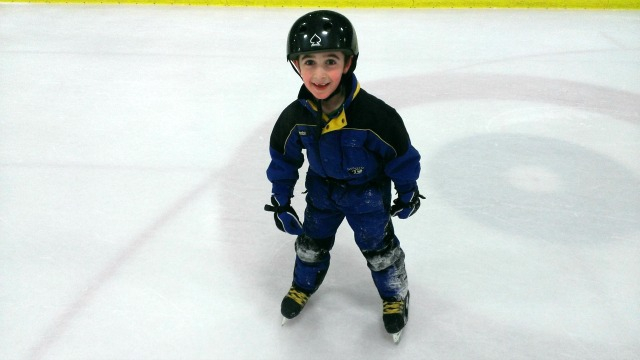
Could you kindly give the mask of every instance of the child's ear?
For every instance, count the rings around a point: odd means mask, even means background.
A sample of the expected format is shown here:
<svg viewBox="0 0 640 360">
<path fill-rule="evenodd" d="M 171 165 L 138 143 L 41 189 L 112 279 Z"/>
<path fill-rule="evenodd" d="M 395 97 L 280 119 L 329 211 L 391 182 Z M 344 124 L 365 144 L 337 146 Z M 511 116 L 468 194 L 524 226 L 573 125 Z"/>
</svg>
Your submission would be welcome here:
<svg viewBox="0 0 640 360">
<path fill-rule="evenodd" d="M 291 60 L 292 63 L 295 67 L 298 72 L 299 74 L 300 72 L 299 60 Z"/>
<path fill-rule="evenodd" d="M 354 55 L 350 55 L 345 61 L 345 66 L 343 72 L 343 74 L 346 74 L 349 70 L 352 64 L 353 56 Z"/>
</svg>

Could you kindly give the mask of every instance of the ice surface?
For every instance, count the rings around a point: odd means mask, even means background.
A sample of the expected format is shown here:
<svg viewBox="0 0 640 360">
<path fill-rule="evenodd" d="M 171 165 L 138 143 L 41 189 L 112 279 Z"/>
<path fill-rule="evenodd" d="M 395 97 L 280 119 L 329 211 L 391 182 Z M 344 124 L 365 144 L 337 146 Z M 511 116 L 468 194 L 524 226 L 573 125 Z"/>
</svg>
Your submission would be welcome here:
<svg viewBox="0 0 640 360">
<path fill-rule="evenodd" d="M 640 359 L 640 13 L 636 11 L 488 10 L 343 10 L 358 30 L 361 54 L 356 72 L 363 87 L 398 109 L 423 157 L 423 175 L 418 184 L 427 198 L 414 218 L 394 222 L 405 251 L 412 296 L 411 318 L 399 346 L 395 346 L 381 324 L 381 305 L 366 266 L 346 225 L 340 230 L 327 279 L 298 318 L 280 327 L 279 305 L 290 284 L 294 257 L 293 238 L 278 231 L 263 206 L 269 200 L 270 186 L 265 176 L 269 133 L 278 113 L 295 98 L 301 81 L 285 61 L 285 39 L 291 23 L 308 9 L 88 5 L 0 4 L 0 359 Z M 297 187 L 293 205 L 302 213 L 304 188 Z"/>
</svg>

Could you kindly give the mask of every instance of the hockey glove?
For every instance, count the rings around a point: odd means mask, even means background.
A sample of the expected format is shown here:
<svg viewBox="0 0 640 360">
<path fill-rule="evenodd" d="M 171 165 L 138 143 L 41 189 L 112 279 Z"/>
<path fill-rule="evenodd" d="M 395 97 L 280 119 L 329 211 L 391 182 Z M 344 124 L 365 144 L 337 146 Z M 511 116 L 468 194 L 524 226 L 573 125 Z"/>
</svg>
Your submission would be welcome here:
<svg viewBox="0 0 640 360">
<path fill-rule="evenodd" d="M 405 219 L 413 215 L 419 209 L 420 205 L 420 198 L 425 199 L 425 197 L 419 194 L 418 190 L 416 187 L 414 190 L 404 193 L 399 193 L 397 198 L 393 201 L 394 203 L 391 207 L 390 212 L 392 216 L 397 216 L 401 219 Z"/>
<path fill-rule="evenodd" d="M 286 233 L 294 235 L 301 235 L 303 232 L 302 225 L 297 214 L 288 201 L 285 205 L 280 205 L 274 196 L 272 195 L 271 200 L 272 205 L 265 205 L 264 209 L 267 211 L 274 212 L 274 218 L 277 228 Z"/>
</svg>

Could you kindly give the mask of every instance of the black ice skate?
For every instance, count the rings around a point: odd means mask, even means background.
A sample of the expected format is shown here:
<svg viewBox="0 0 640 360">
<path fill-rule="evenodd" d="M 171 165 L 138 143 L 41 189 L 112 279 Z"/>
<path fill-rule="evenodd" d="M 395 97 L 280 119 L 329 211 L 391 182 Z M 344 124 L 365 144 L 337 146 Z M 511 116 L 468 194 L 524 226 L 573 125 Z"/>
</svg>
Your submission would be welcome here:
<svg viewBox="0 0 640 360">
<path fill-rule="evenodd" d="M 283 315 L 282 326 L 288 320 L 294 318 L 299 314 L 306 304 L 309 298 L 310 294 L 294 285 L 292 285 L 287 294 L 283 299 L 281 305 L 281 314 Z"/>
<path fill-rule="evenodd" d="M 402 332 L 408 320 L 409 302 L 409 291 L 404 299 L 383 299 L 383 320 L 386 331 L 391 334 L 395 343 L 399 343 Z"/>
</svg>

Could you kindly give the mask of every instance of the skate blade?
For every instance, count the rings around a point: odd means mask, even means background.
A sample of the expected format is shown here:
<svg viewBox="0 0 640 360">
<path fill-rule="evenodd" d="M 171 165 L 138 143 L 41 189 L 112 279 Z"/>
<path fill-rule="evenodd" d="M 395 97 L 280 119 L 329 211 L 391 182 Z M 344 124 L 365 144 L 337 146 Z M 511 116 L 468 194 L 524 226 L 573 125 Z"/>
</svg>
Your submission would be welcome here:
<svg viewBox="0 0 640 360">
<path fill-rule="evenodd" d="M 283 316 L 282 319 L 281 326 L 285 326 L 284 325 L 294 319 L 292 318 L 288 318 Z"/>
<path fill-rule="evenodd" d="M 399 344 L 400 340 L 401 340 L 402 330 L 399 331 L 399 332 L 391 334 L 394 342 L 395 344 Z"/>
</svg>

